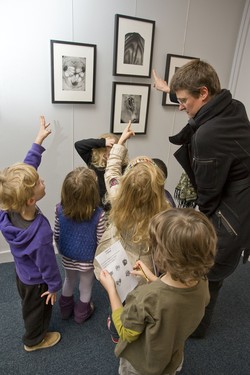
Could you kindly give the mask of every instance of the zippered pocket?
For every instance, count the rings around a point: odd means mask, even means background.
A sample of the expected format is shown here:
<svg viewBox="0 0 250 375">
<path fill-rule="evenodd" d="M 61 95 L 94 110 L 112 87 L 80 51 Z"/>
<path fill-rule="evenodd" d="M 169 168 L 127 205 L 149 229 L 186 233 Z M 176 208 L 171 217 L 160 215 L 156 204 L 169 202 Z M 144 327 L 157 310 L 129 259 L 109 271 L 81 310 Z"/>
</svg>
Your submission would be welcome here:
<svg viewBox="0 0 250 375">
<path fill-rule="evenodd" d="M 220 229 L 221 223 L 227 231 L 232 235 L 238 236 L 236 235 L 238 235 L 234 228 L 233 227 L 225 217 L 219 209 L 216 213 L 217 218 L 218 216 L 219 222 L 218 226 Z"/>
</svg>

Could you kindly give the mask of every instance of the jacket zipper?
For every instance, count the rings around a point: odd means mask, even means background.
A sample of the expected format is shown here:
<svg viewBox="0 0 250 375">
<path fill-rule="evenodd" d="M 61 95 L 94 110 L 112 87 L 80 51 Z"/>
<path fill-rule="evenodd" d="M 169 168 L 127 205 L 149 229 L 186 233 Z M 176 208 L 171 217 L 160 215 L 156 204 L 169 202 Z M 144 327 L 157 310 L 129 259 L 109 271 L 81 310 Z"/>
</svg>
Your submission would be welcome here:
<svg viewBox="0 0 250 375">
<path fill-rule="evenodd" d="M 237 236 L 237 233 L 232 226 L 221 212 L 220 210 L 216 212 L 217 217 L 219 218 L 219 229 L 220 227 L 221 222 L 229 232 L 235 234 L 233 235 Z"/>
</svg>

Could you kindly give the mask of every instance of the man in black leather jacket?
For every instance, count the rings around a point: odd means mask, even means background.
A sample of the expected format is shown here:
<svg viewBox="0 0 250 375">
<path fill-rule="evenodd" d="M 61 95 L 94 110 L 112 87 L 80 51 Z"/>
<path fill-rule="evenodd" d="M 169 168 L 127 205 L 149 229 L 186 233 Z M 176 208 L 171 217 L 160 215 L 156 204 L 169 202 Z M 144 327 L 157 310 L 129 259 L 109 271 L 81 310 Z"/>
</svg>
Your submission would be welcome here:
<svg viewBox="0 0 250 375">
<path fill-rule="evenodd" d="M 201 338 L 205 336 L 206 331 L 210 324 L 212 315 L 223 280 L 235 270 L 243 253 L 243 262 L 247 262 L 250 252 L 250 231 L 248 226 L 250 222 L 250 125 L 244 105 L 240 102 L 232 98 L 230 91 L 221 88 L 219 78 L 213 67 L 204 61 L 198 60 L 193 60 L 178 69 L 171 80 L 170 87 L 153 71 L 155 80 L 154 87 L 159 90 L 171 93 L 170 98 L 179 103 L 179 110 L 186 111 L 189 118 L 188 123 L 178 134 L 169 138 L 170 142 L 181 146 L 174 155 L 188 175 L 197 192 L 197 203 L 199 210 L 206 214 L 212 221 L 217 231 L 218 239 L 218 247 L 214 265 L 208 275 L 210 292 L 210 302 L 207 307 L 205 315 L 197 330 L 193 333 L 192 337 Z"/>
</svg>

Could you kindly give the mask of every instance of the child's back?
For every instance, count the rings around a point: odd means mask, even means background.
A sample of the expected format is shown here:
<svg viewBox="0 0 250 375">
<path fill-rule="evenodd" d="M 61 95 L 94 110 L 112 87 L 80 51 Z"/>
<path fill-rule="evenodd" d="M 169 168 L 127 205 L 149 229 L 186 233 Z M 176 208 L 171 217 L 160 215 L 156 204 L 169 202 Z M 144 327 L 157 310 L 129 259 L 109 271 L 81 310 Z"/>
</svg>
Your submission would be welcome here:
<svg viewBox="0 0 250 375">
<path fill-rule="evenodd" d="M 151 283 L 139 286 L 127 296 L 125 305 L 123 307 L 117 294 L 115 284 L 110 274 L 104 270 L 100 273 L 100 281 L 108 292 L 112 308 L 112 318 L 119 333 L 120 339 L 115 349 L 116 356 L 120 357 L 120 375 L 126 375 L 128 367 L 136 375 L 157 375 L 174 374 L 180 368 L 183 361 L 184 346 L 187 339 L 198 325 L 204 314 L 205 308 L 209 301 L 208 283 L 206 279 L 206 275 L 214 263 L 217 239 L 212 223 L 207 219 L 205 215 L 193 209 L 172 209 L 156 214 L 151 221 L 149 229 L 150 245 L 157 268 L 163 273 L 159 279 L 141 261 L 137 262 L 132 273 L 141 276 L 145 274 Z"/>
<path fill-rule="evenodd" d="M 56 214 L 54 234 L 55 240 L 59 251 L 62 256 L 62 263 L 65 270 L 65 278 L 61 295 L 59 302 L 62 318 L 67 319 L 74 314 L 74 318 L 77 323 L 82 323 L 92 315 L 94 308 L 91 298 L 94 279 L 94 270 L 93 261 L 97 246 L 104 231 L 104 211 L 99 207 L 100 199 L 96 175 L 94 171 L 88 168 L 83 167 L 79 167 L 68 173 L 64 180 L 61 193 L 61 201 L 56 208 Z M 79 288 L 80 296 L 79 300 L 75 303 L 74 298 L 74 289 L 79 278 Z"/>
</svg>

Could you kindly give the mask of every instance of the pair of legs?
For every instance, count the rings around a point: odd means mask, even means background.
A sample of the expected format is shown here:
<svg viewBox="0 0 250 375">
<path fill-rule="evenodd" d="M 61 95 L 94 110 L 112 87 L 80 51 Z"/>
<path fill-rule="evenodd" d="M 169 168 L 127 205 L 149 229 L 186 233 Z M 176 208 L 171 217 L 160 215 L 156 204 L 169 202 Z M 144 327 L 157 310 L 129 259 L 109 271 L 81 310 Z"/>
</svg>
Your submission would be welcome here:
<svg viewBox="0 0 250 375">
<path fill-rule="evenodd" d="M 92 290 L 95 277 L 93 269 L 91 269 L 84 271 L 65 269 L 65 278 L 62 290 L 62 294 L 59 300 L 61 315 L 63 319 L 68 319 L 74 313 L 74 318 L 77 323 L 82 323 L 92 315 L 94 308 L 92 303 L 90 302 L 92 294 Z M 75 305 L 74 300 L 74 290 L 77 284 L 79 278 L 79 287 L 80 297 L 79 301 Z"/>
<path fill-rule="evenodd" d="M 85 271 L 81 271 L 75 270 L 65 269 L 65 278 L 62 289 L 62 295 L 66 297 L 68 297 L 73 296 L 75 287 L 76 287 L 79 278 L 79 283 L 80 301 L 85 302 L 90 302 L 91 298 L 93 285 L 94 281 L 95 278 L 93 269 L 92 269 Z"/>
<path fill-rule="evenodd" d="M 52 306 L 50 303 L 46 306 L 46 298 L 41 298 L 41 295 L 48 290 L 47 284 L 29 285 L 23 284 L 20 279 L 16 275 L 16 281 L 18 292 L 21 298 L 22 302 L 22 314 L 24 322 L 25 329 L 25 333 L 23 336 L 23 341 L 24 345 L 31 347 L 36 345 L 40 343 L 44 338 L 48 330 L 51 318 L 52 312 Z"/>
</svg>

